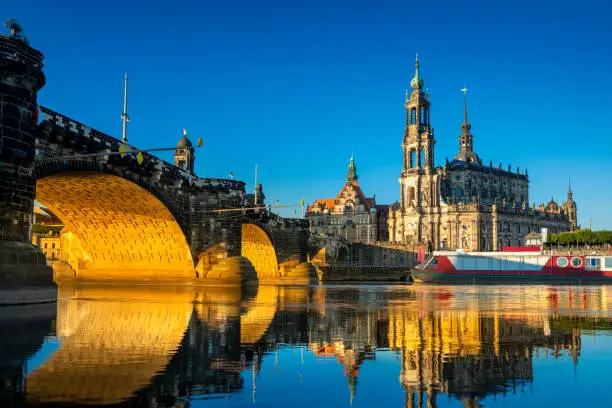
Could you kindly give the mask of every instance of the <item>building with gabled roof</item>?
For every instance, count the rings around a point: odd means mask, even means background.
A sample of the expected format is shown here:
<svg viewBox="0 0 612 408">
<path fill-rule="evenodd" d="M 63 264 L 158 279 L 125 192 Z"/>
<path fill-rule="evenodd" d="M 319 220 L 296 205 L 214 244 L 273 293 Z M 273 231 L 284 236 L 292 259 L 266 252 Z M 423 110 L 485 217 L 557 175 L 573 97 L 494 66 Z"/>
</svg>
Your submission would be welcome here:
<svg viewBox="0 0 612 408">
<path fill-rule="evenodd" d="M 332 236 L 338 236 L 353 242 L 359 242 L 372 243 L 376 242 L 381 234 L 377 221 L 377 211 L 375 197 L 366 197 L 359 184 L 357 170 L 353 157 L 351 157 L 345 183 L 335 198 L 316 199 L 312 204 L 307 207 L 306 217 L 310 222 L 310 233 Z"/>
</svg>

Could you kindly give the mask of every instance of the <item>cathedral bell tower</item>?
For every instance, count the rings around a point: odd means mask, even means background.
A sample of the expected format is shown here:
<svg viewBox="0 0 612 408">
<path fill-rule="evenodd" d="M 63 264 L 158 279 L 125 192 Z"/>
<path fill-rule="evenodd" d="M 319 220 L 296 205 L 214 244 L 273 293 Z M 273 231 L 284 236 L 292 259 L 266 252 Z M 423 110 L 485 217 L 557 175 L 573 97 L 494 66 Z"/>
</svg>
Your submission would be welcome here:
<svg viewBox="0 0 612 408">
<path fill-rule="evenodd" d="M 415 64 L 415 74 L 411 82 L 411 93 L 406 92 L 405 106 L 406 110 L 406 125 L 402 143 L 403 155 L 403 170 L 399 179 L 401 203 L 400 210 L 393 216 L 401 218 L 394 232 L 394 241 L 409 244 L 436 242 L 437 233 L 433 220 L 433 215 L 439 205 L 438 178 L 434 166 L 434 148 L 435 142 L 434 131 L 430 123 L 430 106 L 431 102 L 429 92 L 423 90 L 424 82 L 420 75 L 418 53 Z"/>
<path fill-rule="evenodd" d="M 436 196 L 432 194 L 433 189 L 427 181 L 434 172 L 434 147 L 435 141 L 433 129 L 430 124 L 430 100 L 429 93 L 423 91 L 424 82 L 419 73 L 419 60 L 417 55 L 415 65 L 415 75 L 411 82 L 412 93 L 406 92 L 405 106 L 406 110 L 406 123 L 402 146 L 404 160 L 402 173 L 399 181 L 401 186 L 401 208 L 403 212 L 415 211 L 420 208 L 435 205 L 432 201 Z"/>
<path fill-rule="evenodd" d="M 409 96 L 407 91 L 405 104 L 406 112 L 406 124 L 403 143 L 402 145 L 404 153 L 404 169 L 403 173 L 416 172 L 422 174 L 429 174 L 433 171 L 434 165 L 434 139 L 433 130 L 430 125 L 430 101 L 429 92 L 424 92 L 423 89 L 424 82 L 419 73 L 419 60 L 417 55 L 415 65 L 415 75 L 411 82 L 411 86 L 412 90 Z"/>
</svg>

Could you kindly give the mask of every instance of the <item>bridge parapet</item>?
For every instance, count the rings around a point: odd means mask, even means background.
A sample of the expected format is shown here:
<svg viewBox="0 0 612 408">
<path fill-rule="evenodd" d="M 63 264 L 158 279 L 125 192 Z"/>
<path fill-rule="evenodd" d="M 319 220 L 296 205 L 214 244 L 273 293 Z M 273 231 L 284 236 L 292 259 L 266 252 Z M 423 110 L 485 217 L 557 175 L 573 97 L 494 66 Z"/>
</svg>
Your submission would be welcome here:
<svg viewBox="0 0 612 408">
<path fill-rule="evenodd" d="M 37 161 L 52 160 L 59 155 L 96 153 L 103 152 L 118 152 L 123 144 L 121 140 L 101 132 L 41 105 L 40 110 L 41 120 L 37 139 L 36 156 Z M 233 190 L 240 191 L 244 190 L 245 183 L 241 181 L 215 178 L 200 178 L 174 165 L 151 154 L 143 152 L 143 163 L 139 166 L 142 172 L 158 173 L 157 179 L 160 171 L 166 178 L 183 180 L 195 188 L 209 188 Z M 101 156 L 103 161 L 127 164 L 136 160 L 128 154 L 124 159 L 119 156 Z M 127 150 L 139 150 L 135 146 L 127 144 Z M 99 157 L 94 161 L 100 161 Z"/>
</svg>

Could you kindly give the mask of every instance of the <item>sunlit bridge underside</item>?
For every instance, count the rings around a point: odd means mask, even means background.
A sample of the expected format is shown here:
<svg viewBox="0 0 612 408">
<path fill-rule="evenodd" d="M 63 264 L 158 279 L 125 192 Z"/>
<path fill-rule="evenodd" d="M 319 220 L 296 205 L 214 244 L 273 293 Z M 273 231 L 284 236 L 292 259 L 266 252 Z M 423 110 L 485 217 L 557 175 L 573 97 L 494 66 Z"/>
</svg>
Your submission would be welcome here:
<svg viewBox="0 0 612 408">
<path fill-rule="evenodd" d="M 242 224 L 242 238 L 241 255 L 249 260 L 255 269 L 260 280 L 269 280 L 276 281 L 280 276 L 276 252 L 272 243 L 266 232 L 259 227 L 253 224 Z"/>
<path fill-rule="evenodd" d="M 190 279 L 194 277 L 194 266 L 188 243 L 177 221 L 160 200 L 140 186 L 118 176 L 94 173 L 70 172 L 41 178 L 37 182 L 36 199 L 58 216 L 65 225 L 62 238 L 60 259 L 70 265 L 67 275 L 86 280 L 103 280 L 148 281 Z"/>
</svg>

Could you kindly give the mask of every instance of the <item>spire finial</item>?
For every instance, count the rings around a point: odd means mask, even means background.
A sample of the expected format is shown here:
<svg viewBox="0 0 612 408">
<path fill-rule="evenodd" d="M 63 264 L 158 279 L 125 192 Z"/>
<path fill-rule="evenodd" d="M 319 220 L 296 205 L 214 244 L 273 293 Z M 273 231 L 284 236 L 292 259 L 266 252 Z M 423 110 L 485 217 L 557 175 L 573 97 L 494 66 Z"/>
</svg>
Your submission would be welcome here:
<svg viewBox="0 0 612 408">
<path fill-rule="evenodd" d="M 187 132 L 185 128 L 183 128 L 183 134 L 186 138 L 187 135 Z"/>
<path fill-rule="evenodd" d="M 418 53 L 416 54 L 415 67 L 415 73 L 414 77 L 411 82 L 411 86 L 414 90 L 419 89 L 420 91 L 423 87 L 424 82 L 419 73 L 419 62 Z"/>
<path fill-rule="evenodd" d="M 464 94 L 464 124 L 466 124 L 468 123 L 467 116 L 467 95 L 468 89 L 465 84 L 464 86 L 461 90 Z"/>
<path fill-rule="evenodd" d="M 568 182 L 569 188 L 568 188 L 571 192 L 571 176 L 569 176 L 569 184 Z"/>
</svg>

